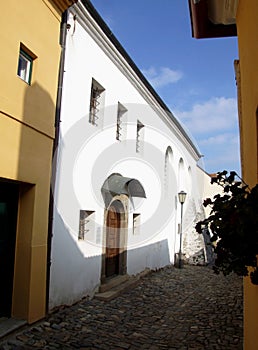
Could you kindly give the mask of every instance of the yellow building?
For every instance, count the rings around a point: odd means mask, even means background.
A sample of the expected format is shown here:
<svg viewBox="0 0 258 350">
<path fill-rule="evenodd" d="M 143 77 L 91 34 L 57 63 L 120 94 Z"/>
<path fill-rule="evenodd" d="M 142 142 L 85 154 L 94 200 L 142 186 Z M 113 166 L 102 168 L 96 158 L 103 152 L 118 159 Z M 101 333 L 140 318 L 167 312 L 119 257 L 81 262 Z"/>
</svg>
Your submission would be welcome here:
<svg viewBox="0 0 258 350">
<path fill-rule="evenodd" d="M 61 50 L 59 43 L 60 25 L 63 11 L 75 1 L 69 0 L 8 0 L 1 4 L 1 17 L 2 29 L 0 34 L 1 48 L 0 57 L 1 61 L 0 70 L 1 81 L 0 90 L 0 278 L 1 282 L 0 295 L 0 317 L 11 317 L 25 320 L 30 323 L 44 317 L 46 309 L 48 215 L 53 141 L 55 133 L 54 127 L 59 63 Z"/>
<path fill-rule="evenodd" d="M 205 38 L 229 36 L 237 34 L 238 38 L 239 56 L 239 60 L 235 61 L 236 78 L 238 90 L 238 102 L 241 154 L 242 177 L 252 188 L 258 181 L 258 89 L 258 0 L 189 0 L 192 25 L 193 36 L 197 38 Z M 244 278 L 244 346 L 245 350 L 257 350 L 258 318 L 258 287 L 251 283 L 249 278 Z"/>
</svg>

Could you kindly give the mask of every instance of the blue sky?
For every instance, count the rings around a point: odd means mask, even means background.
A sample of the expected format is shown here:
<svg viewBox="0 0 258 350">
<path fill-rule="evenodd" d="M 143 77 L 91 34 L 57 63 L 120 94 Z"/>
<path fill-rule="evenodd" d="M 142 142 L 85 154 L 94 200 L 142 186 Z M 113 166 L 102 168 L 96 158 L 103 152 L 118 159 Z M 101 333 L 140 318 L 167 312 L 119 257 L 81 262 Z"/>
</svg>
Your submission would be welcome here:
<svg viewBox="0 0 258 350">
<path fill-rule="evenodd" d="M 91 0 L 92 3 L 135 63 L 144 74 L 173 113 L 186 128 L 189 133 L 195 140 L 201 152 L 204 156 L 204 169 L 211 173 L 224 170 L 236 170 L 240 175 L 239 145 L 236 90 L 233 60 L 238 58 L 237 38 L 209 39 L 193 39 L 191 33 L 190 20 L 188 8 L 188 0 Z"/>
</svg>

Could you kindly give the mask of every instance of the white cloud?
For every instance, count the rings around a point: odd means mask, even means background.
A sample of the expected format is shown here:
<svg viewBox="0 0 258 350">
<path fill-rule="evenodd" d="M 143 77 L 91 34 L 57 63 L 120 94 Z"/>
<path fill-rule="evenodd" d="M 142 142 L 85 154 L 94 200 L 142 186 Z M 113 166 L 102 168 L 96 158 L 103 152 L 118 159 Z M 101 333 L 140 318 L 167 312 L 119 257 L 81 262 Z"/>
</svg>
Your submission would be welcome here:
<svg viewBox="0 0 258 350">
<path fill-rule="evenodd" d="M 205 156 L 204 161 L 205 166 L 207 166 L 211 172 L 215 172 L 225 170 L 234 170 L 240 173 L 239 137 L 237 133 L 224 133 L 220 134 L 216 134 L 207 138 L 199 140 L 199 144 Z"/>
<path fill-rule="evenodd" d="M 205 156 L 203 161 L 204 163 L 204 169 L 208 172 L 213 173 L 225 170 L 230 171 L 234 170 L 235 171 L 240 175 L 241 174 L 240 165 L 240 158 L 239 151 L 237 147 L 232 147 L 232 146 L 227 148 L 222 151 L 218 152 L 212 156 Z"/>
<path fill-rule="evenodd" d="M 211 172 L 211 173 L 224 170 L 234 170 L 240 173 L 240 166 L 238 124 L 237 101 L 235 98 L 218 97 L 214 97 L 202 103 L 195 103 L 190 109 L 185 111 L 181 110 L 174 111 L 175 116 L 178 117 L 181 122 L 191 134 L 195 137 L 196 141 L 204 155 L 204 164 L 206 171 Z"/>
<path fill-rule="evenodd" d="M 146 70 L 142 70 L 142 72 L 146 77 L 154 88 L 158 88 L 163 87 L 170 84 L 175 83 L 181 79 L 183 75 L 183 73 L 182 72 L 177 70 L 173 70 L 167 67 L 161 67 L 157 70 L 156 68 L 152 67 L 150 67 L 150 68 Z"/>
<path fill-rule="evenodd" d="M 203 103 L 198 103 L 194 105 L 191 110 L 187 111 L 175 111 L 175 115 L 182 121 L 191 132 L 196 135 L 199 134 L 210 133 L 216 131 L 220 131 L 229 130 L 236 127 L 237 123 L 237 102 L 235 98 L 216 97 L 209 100 Z"/>
<path fill-rule="evenodd" d="M 205 139 L 200 139 L 199 141 L 199 145 L 203 145 L 207 146 L 212 145 L 234 144 L 235 145 L 239 144 L 239 139 L 238 135 L 231 133 L 222 133 L 224 134 L 219 134 L 209 137 Z"/>
</svg>

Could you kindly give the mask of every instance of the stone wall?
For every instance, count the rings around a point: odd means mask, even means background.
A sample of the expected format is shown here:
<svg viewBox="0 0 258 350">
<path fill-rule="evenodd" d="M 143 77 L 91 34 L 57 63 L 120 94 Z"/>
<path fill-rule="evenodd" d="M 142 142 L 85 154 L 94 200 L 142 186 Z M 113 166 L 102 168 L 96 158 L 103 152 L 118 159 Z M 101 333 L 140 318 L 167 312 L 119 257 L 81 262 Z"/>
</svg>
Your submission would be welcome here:
<svg viewBox="0 0 258 350">
<path fill-rule="evenodd" d="M 214 255 L 212 249 L 210 245 L 210 238 L 209 233 L 207 229 L 204 230 L 202 234 L 197 233 L 195 229 L 195 224 L 199 221 L 204 219 L 205 215 L 204 208 L 201 202 L 199 208 L 196 208 L 195 202 L 192 201 L 191 205 L 190 213 L 184 223 L 186 227 L 186 233 L 183 229 L 183 246 L 182 250 L 185 263 L 192 265 L 204 265 L 211 264 L 214 259 Z"/>
</svg>

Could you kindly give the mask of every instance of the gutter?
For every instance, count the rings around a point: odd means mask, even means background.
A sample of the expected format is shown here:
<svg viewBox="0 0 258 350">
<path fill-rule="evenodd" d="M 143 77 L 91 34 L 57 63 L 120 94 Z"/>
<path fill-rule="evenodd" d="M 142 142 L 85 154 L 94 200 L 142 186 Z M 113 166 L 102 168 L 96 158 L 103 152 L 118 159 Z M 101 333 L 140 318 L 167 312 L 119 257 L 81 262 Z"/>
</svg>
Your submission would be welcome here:
<svg viewBox="0 0 258 350">
<path fill-rule="evenodd" d="M 61 47 L 60 59 L 59 66 L 58 85 L 56 102 L 55 119 L 55 136 L 53 144 L 52 161 L 52 167 L 51 186 L 50 190 L 49 211 L 48 231 L 47 246 L 47 268 L 46 291 L 46 313 L 48 313 L 49 297 L 50 279 L 51 257 L 51 253 L 53 230 L 54 203 L 54 194 L 56 178 L 57 161 L 56 152 L 58 148 L 60 131 L 61 115 L 61 106 L 63 87 L 64 71 L 65 59 L 66 47 L 67 25 L 67 20 L 68 14 L 67 10 L 62 13 L 62 20 L 60 26 L 60 34 L 59 43 Z"/>
</svg>

